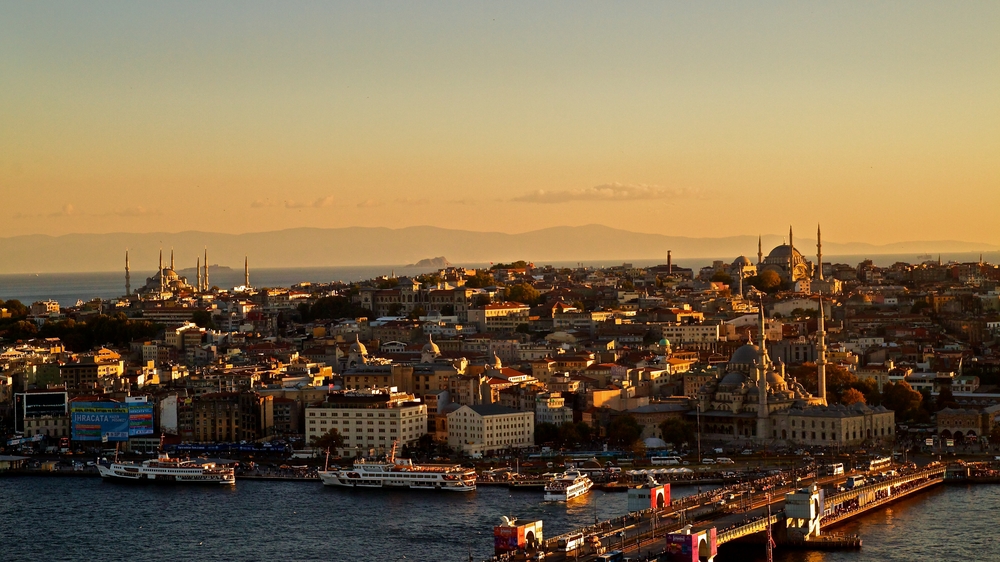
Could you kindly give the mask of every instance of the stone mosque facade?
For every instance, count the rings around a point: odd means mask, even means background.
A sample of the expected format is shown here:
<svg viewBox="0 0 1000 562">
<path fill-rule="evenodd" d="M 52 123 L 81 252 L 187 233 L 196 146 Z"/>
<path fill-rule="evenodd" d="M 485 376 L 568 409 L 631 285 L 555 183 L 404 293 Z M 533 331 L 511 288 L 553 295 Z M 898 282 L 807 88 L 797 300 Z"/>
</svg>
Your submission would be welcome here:
<svg viewBox="0 0 1000 562">
<path fill-rule="evenodd" d="M 812 395 L 795 379 L 788 380 L 783 363 L 770 361 L 764 333 L 765 318 L 761 309 L 760 316 L 759 345 L 749 342 L 734 353 L 727 365 L 724 376 L 703 386 L 698 392 L 696 410 L 688 414 L 698 424 L 702 439 L 762 445 L 857 446 L 867 443 L 891 442 L 894 438 L 894 413 L 881 406 L 873 408 L 863 404 L 827 406 L 825 377 L 826 359 L 825 322 L 821 319 L 817 336 L 819 396 Z"/>
</svg>

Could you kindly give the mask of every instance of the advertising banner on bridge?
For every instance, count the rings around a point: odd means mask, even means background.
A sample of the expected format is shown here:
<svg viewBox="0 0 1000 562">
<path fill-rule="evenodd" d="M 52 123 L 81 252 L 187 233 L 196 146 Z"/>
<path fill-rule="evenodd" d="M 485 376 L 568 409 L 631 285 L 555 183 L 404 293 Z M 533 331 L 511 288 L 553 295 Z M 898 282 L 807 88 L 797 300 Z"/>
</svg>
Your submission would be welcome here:
<svg viewBox="0 0 1000 562">
<path fill-rule="evenodd" d="M 75 402 L 70 404 L 71 420 L 71 432 L 73 441 L 103 441 L 116 442 L 127 441 L 129 436 L 129 410 L 126 404 L 114 402 Z"/>
</svg>

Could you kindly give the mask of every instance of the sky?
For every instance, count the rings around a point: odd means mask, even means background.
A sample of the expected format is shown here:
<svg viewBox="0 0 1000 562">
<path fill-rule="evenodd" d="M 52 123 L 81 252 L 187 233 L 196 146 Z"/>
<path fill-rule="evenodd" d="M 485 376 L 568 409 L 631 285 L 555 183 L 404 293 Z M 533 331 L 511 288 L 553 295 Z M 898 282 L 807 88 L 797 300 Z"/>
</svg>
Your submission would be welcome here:
<svg viewBox="0 0 1000 562">
<path fill-rule="evenodd" d="M 825 240 L 882 242 L 940 239 L 997 242 L 1000 232 L 1000 15 L 999 2 L 371 2 L 0 2 L 0 235 L 203 230 L 236 233 L 302 227 L 431 225 L 471 230 L 521 232 L 558 225 L 602 224 L 639 232 L 694 236 L 784 233 L 791 222 L 808 231 L 822 221 Z"/>
</svg>

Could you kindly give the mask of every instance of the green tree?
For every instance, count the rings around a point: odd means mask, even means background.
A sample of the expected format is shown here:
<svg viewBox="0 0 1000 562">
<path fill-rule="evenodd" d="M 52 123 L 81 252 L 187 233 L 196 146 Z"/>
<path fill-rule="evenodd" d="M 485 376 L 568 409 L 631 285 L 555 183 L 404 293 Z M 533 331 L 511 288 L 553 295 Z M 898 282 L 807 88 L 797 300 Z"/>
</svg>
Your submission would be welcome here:
<svg viewBox="0 0 1000 562">
<path fill-rule="evenodd" d="M 713 282 L 719 282 L 727 284 L 732 284 L 733 280 L 732 276 L 724 272 L 721 271 L 714 273 L 710 280 Z"/>
<path fill-rule="evenodd" d="M 494 277 L 489 273 L 485 271 L 477 270 L 473 276 L 467 278 L 466 283 L 466 287 L 473 288 L 481 288 L 493 286 L 496 284 Z"/>
<path fill-rule="evenodd" d="M 192 313 L 192 321 L 200 327 L 207 329 L 215 329 L 216 325 L 210 312 L 205 310 L 197 310 Z"/>
<path fill-rule="evenodd" d="M 11 317 L 14 318 L 22 317 L 26 316 L 28 312 L 28 308 L 17 299 L 12 299 L 5 302 L 0 301 L 0 308 L 6 308 Z"/>
<path fill-rule="evenodd" d="M 539 291 L 529 284 L 525 283 L 513 285 L 506 287 L 506 296 L 507 300 L 531 305 L 535 304 L 539 301 L 540 295 Z"/>
<path fill-rule="evenodd" d="M 642 432 L 642 426 L 638 424 L 634 417 L 626 414 L 615 418 L 610 424 L 608 430 L 608 436 L 609 444 L 617 448 L 626 449 L 632 447 L 641 436 Z"/>
<path fill-rule="evenodd" d="M 672 418 L 664 421 L 659 426 L 661 433 L 662 439 L 667 442 L 679 446 L 683 443 L 691 443 L 695 438 L 695 428 L 693 424 L 681 419 Z"/>
<path fill-rule="evenodd" d="M 765 292 L 774 292 L 781 288 L 781 278 L 774 270 L 766 270 L 753 277 L 750 278 L 750 284 L 759 290 Z"/>
<path fill-rule="evenodd" d="M 336 428 L 331 428 L 328 432 L 318 437 L 314 437 L 311 443 L 312 447 L 319 450 L 334 449 L 338 449 L 342 447 L 344 442 L 343 436 L 341 436 Z"/>
</svg>

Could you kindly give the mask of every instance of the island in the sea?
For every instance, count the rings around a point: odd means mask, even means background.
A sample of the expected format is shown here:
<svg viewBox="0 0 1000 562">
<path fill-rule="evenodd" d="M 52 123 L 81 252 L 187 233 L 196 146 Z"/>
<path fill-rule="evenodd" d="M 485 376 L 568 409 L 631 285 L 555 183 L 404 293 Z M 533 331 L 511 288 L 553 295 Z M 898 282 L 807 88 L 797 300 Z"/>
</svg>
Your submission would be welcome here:
<svg viewBox="0 0 1000 562">
<path fill-rule="evenodd" d="M 451 266 L 451 263 L 443 256 L 432 258 L 426 258 L 421 260 L 414 264 L 409 264 L 404 267 L 411 268 L 442 268 Z"/>
</svg>

